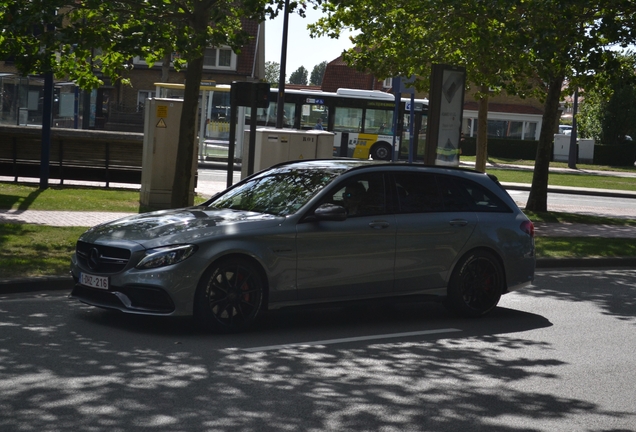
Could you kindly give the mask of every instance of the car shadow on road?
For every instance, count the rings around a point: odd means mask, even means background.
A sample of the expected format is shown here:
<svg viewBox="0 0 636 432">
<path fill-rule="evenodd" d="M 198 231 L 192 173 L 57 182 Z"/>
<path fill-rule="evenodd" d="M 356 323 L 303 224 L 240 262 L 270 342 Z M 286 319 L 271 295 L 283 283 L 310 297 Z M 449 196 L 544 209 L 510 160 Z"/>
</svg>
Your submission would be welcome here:
<svg viewBox="0 0 636 432">
<path fill-rule="evenodd" d="M 326 339 L 362 336 L 377 334 L 410 332 L 425 329 L 460 328 L 462 336 L 466 336 L 521 332 L 551 326 L 550 322 L 539 315 L 507 308 L 499 307 L 483 318 L 461 318 L 449 311 L 438 302 L 432 301 L 398 301 L 387 301 L 350 304 L 317 305 L 287 308 L 264 312 L 250 328 L 237 334 L 211 334 L 197 328 L 194 319 L 141 316 L 103 310 L 84 306 L 85 312 L 77 315 L 79 319 L 95 324 L 130 333 L 150 335 L 168 335 L 197 338 L 201 337 L 231 340 L 234 346 L 240 346 L 243 340 L 250 341 L 256 338 L 263 340 L 272 340 L 278 344 L 290 344 L 311 340 L 311 338 Z"/>
</svg>

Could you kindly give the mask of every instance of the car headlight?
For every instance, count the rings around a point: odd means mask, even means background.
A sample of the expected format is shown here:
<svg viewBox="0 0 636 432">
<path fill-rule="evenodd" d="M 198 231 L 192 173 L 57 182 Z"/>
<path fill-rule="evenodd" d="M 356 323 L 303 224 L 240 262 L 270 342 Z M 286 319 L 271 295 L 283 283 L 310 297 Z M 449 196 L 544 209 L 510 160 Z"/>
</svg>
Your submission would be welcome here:
<svg viewBox="0 0 636 432">
<path fill-rule="evenodd" d="M 146 255 L 136 266 L 137 269 L 149 269 L 168 266 L 181 262 L 193 255 L 197 248 L 195 245 L 177 245 L 146 250 Z"/>
</svg>

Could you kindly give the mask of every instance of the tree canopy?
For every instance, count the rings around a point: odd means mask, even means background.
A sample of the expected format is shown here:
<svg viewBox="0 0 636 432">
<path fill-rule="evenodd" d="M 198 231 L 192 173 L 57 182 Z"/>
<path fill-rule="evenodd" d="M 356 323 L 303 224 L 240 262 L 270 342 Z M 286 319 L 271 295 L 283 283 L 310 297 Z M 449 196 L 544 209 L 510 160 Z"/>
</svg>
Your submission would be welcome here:
<svg viewBox="0 0 636 432">
<path fill-rule="evenodd" d="M 266 61 L 265 64 L 265 78 L 264 76 L 265 81 L 269 83 L 272 88 L 278 88 L 280 77 L 280 64 L 277 62 Z"/>
<path fill-rule="evenodd" d="M 184 101 L 180 125 L 176 175 L 173 187 L 172 206 L 177 207 L 187 205 L 194 154 L 196 112 L 203 65 L 205 47 L 227 45 L 238 53 L 248 36 L 242 27 L 242 19 L 264 20 L 268 16 L 274 16 L 285 7 L 283 0 L 246 0 L 239 2 L 228 0 L 96 0 L 0 0 L 0 56 L 13 58 L 16 66 L 21 73 L 26 74 L 51 70 L 58 76 L 73 80 L 84 89 L 97 88 L 101 83 L 96 71 L 115 80 L 124 79 L 132 57 L 140 56 L 152 65 L 174 51 L 180 54 L 173 66 L 186 69 Z M 290 4 L 292 10 L 298 7 L 298 1 Z"/>
<path fill-rule="evenodd" d="M 300 66 L 296 71 L 292 72 L 290 76 L 289 81 L 290 84 L 294 84 L 307 85 L 308 83 L 308 72 L 306 68 L 303 67 L 305 66 Z"/>
<path fill-rule="evenodd" d="M 319 86 L 323 83 L 322 82 L 327 65 L 327 61 L 324 61 L 314 66 L 310 76 L 310 84 Z"/>
<path fill-rule="evenodd" d="M 593 88 L 583 93 L 584 99 L 577 120 L 578 128 L 581 136 L 592 138 L 604 144 L 617 144 L 625 140 L 627 136 L 636 139 L 636 54 L 630 53 L 620 59 L 622 67 L 610 72 L 607 81 L 607 85 L 601 88 Z"/>
<path fill-rule="evenodd" d="M 326 16 L 310 27 L 314 34 L 338 37 L 342 29 L 359 30 L 352 38 L 355 48 L 344 52 L 343 59 L 357 68 L 370 71 L 379 77 L 418 75 L 418 88 L 427 88 L 431 64 L 445 62 L 466 67 L 468 81 L 479 87 L 478 98 L 486 97 L 490 88 L 501 88 L 512 94 L 537 96 L 545 102 L 539 146 L 536 160 L 532 188 L 526 209 L 545 212 L 547 205 L 547 187 L 551 146 L 565 79 L 574 86 L 585 82 L 591 86 L 595 85 L 595 74 L 616 66 L 616 52 L 609 49 L 612 44 L 626 45 L 636 39 L 635 12 L 636 4 L 629 0 L 401 0 L 398 4 L 365 0 L 328 0 L 321 5 Z M 485 125 L 480 114 L 479 132 L 484 133 Z"/>
</svg>

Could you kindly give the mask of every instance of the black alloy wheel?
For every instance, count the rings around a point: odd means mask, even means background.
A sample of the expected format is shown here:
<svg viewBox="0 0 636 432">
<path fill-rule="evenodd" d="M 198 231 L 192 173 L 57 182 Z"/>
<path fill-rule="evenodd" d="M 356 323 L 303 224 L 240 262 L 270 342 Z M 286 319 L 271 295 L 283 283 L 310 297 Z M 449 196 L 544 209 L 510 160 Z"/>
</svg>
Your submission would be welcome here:
<svg viewBox="0 0 636 432">
<path fill-rule="evenodd" d="M 478 317 L 487 314 L 497 306 L 503 291 L 504 283 L 504 274 L 500 263 L 492 253 L 478 249 L 466 255 L 458 263 L 452 275 L 449 283 L 447 304 L 454 311 L 463 316 L 472 317 Z"/>
<path fill-rule="evenodd" d="M 371 156 L 373 160 L 383 160 L 387 161 L 391 160 L 391 147 L 386 144 L 376 144 L 373 148 L 371 152 Z"/>
<path fill-rule="evenodd" d="M 202 327 L 215 332 L 231 333 L 243 330 L 250 326 L 256 318 L 262 306 L 264 289 L 264 281 L 258 268 L 247 260 L 240 258 L 228 258 L 220 261 L 211 266 L 204 274 L 199 284 L 195 298 L 194 312 L 195 318 Z"/>
</svg>

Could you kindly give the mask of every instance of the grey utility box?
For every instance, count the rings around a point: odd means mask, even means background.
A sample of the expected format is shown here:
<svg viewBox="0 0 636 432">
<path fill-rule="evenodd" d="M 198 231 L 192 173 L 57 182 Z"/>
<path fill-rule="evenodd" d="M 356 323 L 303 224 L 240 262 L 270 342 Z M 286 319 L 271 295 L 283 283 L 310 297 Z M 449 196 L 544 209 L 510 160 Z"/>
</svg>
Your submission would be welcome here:
<svg viewBox="0 0 636 432">
<path fill-rule="evenodd" d="M 256 129 L 254 156 L 254 173 L 281 162 L 306 159 L 333 159 L 334 133 L 318 130 L 300 130 L 265 128 Z M 248 147 L 248 134 L 247 134 L 244 143 L 241 178 L 245 178 L 248 174 L 249 156 Z"/>
<path fill-rule="evenodd" d="M 569 160 L 569 151 L 571 139 L 571 135 L 559 134 L 554 134 L 554 142 L 553 161 L 568 162 Z M 594 139 L 577 139 L 577 162 L 584 163 L 593 163 L 594 155 L 594 147 L 595 143 Z"/>
<path fill-rule="evenodd" d="M 178 99 L 155 98 L 146 100 L 145 117 L 140 204 L 147 206 L 160 209 L 170 208 L 171 204 L 172 189 L 176 171 L 176 164 L 179 135 L 179 128 L 183 101 Z M 190 182 L 188 200 L 189 206 L 194 204 L 194 196 L 195 180 L 197 169 L 197 146 L 195 142 L 193 154 L 192 176 Z"/>
</svg>

